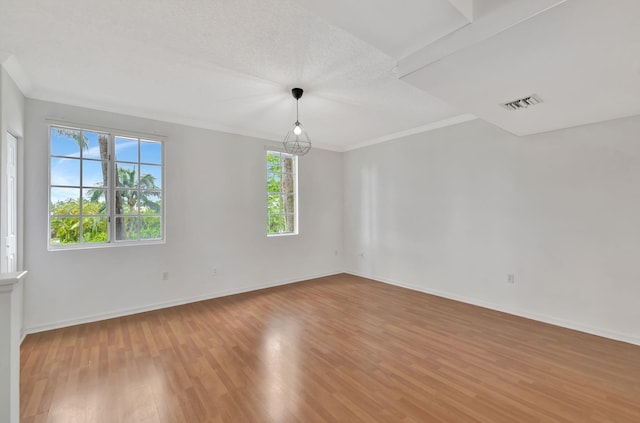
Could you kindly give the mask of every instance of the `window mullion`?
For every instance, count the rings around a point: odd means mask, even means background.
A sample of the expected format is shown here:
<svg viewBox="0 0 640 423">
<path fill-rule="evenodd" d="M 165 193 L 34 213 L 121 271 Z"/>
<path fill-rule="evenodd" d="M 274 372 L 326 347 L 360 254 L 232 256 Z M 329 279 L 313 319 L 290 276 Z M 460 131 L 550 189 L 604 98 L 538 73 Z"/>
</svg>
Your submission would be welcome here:
<svg viewBox="0 0 640 423">
<path fill-rule="evenodd" d="M 116 217 L 115 216 L 115 188 L 117 185 L 117 173 L 115 167 L 115 138 L 114 134 L 109 134 L 108 141 L 109 141 L 108 150 L 108 184 L 107 188 L 108 194 L 108 223 L 109 227 L 108 234 L 108 242 L 110 243 L 114 242 L 115 238 Z"/>
<path fill-rule="evenodd" d="M 84 223 L 83 214 L 83 200 L 84 202 L 83 193 L 84 183 L 83 179 L 84 175 L 84 147 L 80 141 L 80 152 L 79 156 L 80 160 L 79 191 L 79 198 L 78 205 L 79 203 L 78 217 L 79 221 L 78 232 L 78 243 L 81 244 L 84 242 L 83 231 L 83 221 Z M 84 131 L 80 131 L 81 139 L 84 139 Z"/>
</svg>

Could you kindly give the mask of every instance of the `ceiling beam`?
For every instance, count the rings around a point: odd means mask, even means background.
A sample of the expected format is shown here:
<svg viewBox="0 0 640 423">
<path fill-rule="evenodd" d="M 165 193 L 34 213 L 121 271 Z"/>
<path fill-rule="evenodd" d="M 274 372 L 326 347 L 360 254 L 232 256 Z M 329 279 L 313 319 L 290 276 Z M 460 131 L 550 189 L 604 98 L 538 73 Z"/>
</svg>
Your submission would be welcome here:
<svg viewBox="0 0 640 423">
<path fill-rule="evenodd" d="M 474 22 L 474 0 L 448 0 L 466 19 L 470 22 Z"/>
<path fill-rule="evenodd" d="M 443 58 L 494 36 L 516 25 L 565 2 L 567 0 L 538 0 L 534 2 L 529 0 L 512 0 L 490 12 L 478 17 L 473 23 L 469 24 L 404 58 L 398 64 L 400 78 L 403 78 Z M 459 0 L 449 0 L 453 4 Z"/>
</svg>

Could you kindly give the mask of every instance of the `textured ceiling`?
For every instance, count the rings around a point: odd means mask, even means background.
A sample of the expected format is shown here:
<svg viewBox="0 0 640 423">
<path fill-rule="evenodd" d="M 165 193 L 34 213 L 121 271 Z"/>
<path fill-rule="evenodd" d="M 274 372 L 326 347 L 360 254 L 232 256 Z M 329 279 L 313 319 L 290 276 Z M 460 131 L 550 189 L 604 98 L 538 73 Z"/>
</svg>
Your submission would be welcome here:
<svg viewBox="0 0 640 423">
<path fill-rule="evenodd" d="M 93 0 L 0 0 L 0 49 L 16 56 L 32 86 L 30 97 L 172 121 L 279 140 L 295 119 L 295 104 L 289 89 L 298 85 L 306 90 L 300 103 L 301 119 L 316 144 L 330 148 L 345 149 L 372 139 L 460 115 L 458 110 L 420 90 L 399 80 L 396 71 L 397 59 L 310 11 L 294 0 L 126 0 L 97 1 Z M 442 17 L 452 24 L 450 31 L 459 27 L 461 15 L 444 0 L 411 0 L 405 5 L 423 11 L 425 4 L 433 3 Z M 423 29 L 420 35 L 427 41 L 448 31 L 441 25 L 432 33 Z M 413 15 L 410 8 L 403 13 Z"/>
<path fill-rule="evenodd" d="M 396 58 L 401 58 L 466 25 L 471 21 L 456 8 L 455 4 L 466 2 L 472 4 L 472 0 L 396 0 L 392 1 L 386 0 L 299 0 L 299 3 L 314 12 L 389 55 Z"/>
<path fill-rule="evenodd" d="M 640 33 L 637 22 L 640 17 L 640 0 L 381 0 L 0 0 L 0 61 L 29 97 L 277 140 L 281 140 L 295 119 L 295 103 L 289 90 L 297 85 L 306 91 L 300 102 L 300 118 L 316 146 L 341 151 L 459 122 L 478 116 L 516 134 L 533 133 L 640 113 Z M 498 104 L 535 93 L 545 102 L 524 112 L 507 112 Z"/>
</svg>

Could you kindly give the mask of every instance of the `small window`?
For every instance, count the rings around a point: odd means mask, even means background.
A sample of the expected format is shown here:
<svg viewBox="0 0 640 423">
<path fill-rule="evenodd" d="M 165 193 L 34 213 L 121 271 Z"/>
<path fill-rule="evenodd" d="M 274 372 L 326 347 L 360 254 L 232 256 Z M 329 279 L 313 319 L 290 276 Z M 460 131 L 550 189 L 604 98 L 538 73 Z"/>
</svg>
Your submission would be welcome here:
<svg viewBox="0 0 640 423">
<path fill-rule="evenodd" d="M 148 140 L 121 134 L 51 125 L 49 134 L 50 142 L 49 248 L 63 248 L 114 245 L 120 243 L 163 241 L 163 177 L 162 142 L 155 140 Z"/>
<path fill-rule="evenodd" d="M 297 182 L 297 157 L 289 154 L 273 151 L 267 151 L 267 235 L 276 235 L 297 234 L 298 230 L 297 195 L 298 191 Z"/>
</svg>

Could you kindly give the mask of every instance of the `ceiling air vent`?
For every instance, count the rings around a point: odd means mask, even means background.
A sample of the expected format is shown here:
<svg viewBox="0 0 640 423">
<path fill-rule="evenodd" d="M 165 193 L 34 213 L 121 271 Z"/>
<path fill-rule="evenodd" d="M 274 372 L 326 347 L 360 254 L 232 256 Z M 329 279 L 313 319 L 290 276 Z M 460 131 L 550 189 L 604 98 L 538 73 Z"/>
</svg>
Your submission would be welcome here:
<svg viewBox="0 0 640 423">
<path fill-rule="evenodd" d="M 531 106 L 533 106 L 542 102 L 543 101 L 536 96 L 533 95 L 526 97 L 509 102 L 502 104 L 502 106 L 508 110 L 516 110 L 525 109 Z"/>
</svg>

